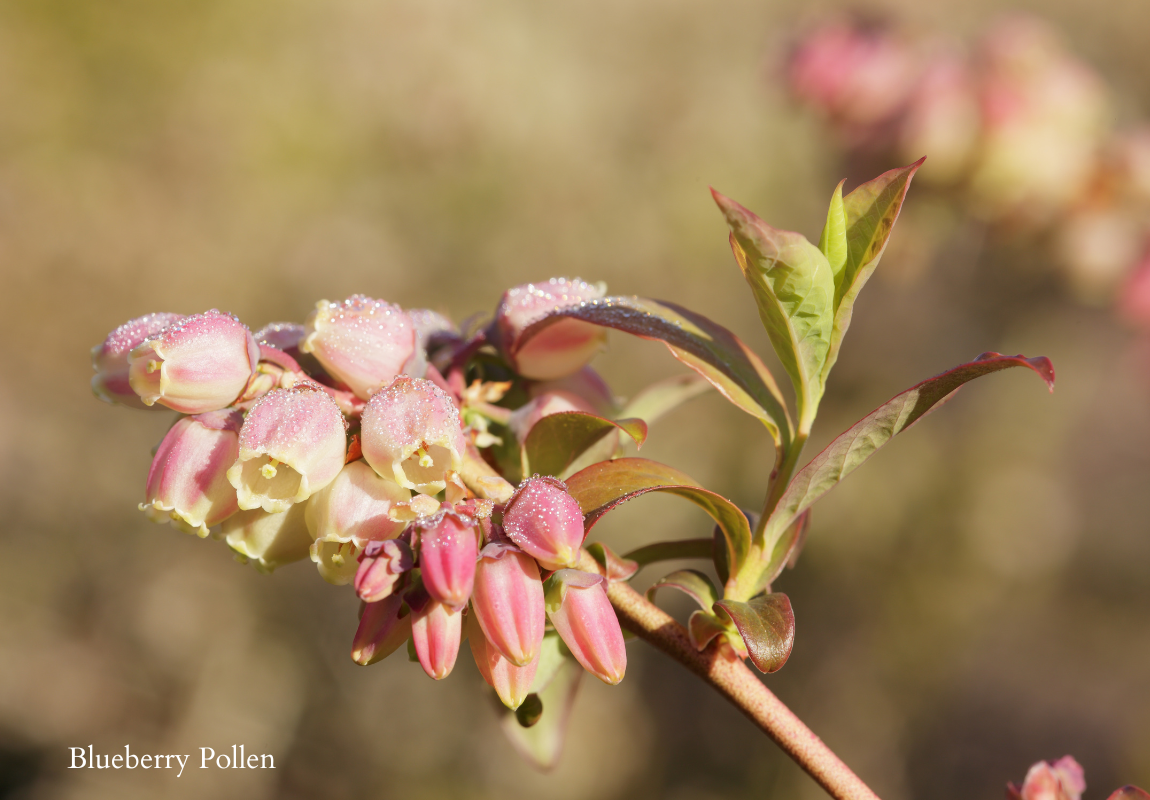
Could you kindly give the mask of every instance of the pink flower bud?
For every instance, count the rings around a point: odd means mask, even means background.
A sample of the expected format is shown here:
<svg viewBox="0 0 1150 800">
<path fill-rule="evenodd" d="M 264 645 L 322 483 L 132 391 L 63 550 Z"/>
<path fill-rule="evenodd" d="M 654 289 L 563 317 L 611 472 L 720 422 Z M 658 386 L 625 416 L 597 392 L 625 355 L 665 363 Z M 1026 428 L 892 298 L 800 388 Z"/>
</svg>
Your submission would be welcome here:
<svg viewBox="0 0 1150 800">
<path fill-rule="evenodd" d="M 240 509 L 261 508 L 267 511 L 286 511 L 293 503 L 302 502 L 334 480 L 343 468 L 346 450 L 346 422 L 336 403 L 316 385 L 309 382 L 301 382 L 291 389 L 277 389 L 263 396 L 250 409 L 241 430 L 239 457 L 227 472 L 228 479 L 237 490 Z"/>
<path fill-rule="evenodd" d="M 340 586 L 352 583 L 357 573 L 361 549 L 351 542 L 344 543 L 320 540 L 314 540 L 309 549 L 311 560 L 316 564 L 320 576 L 330 584 Z"/>
<path fill-rule="evenodd" d="M 147 479 L 146 502 L 139 506 L 150 518 L 159 523 L 170 522 L 178 529 L 204 537 L 208 536 L 208 528 L 223 521 L 239 510 L 236 492 L 227 479 L 227 471 L 237 456 L 242 414 L 235 410 L 222 410 L 179 419 L 167 433 L 157 450 Z"/>
<path fill-rule="evenodd" d="M 447 472 L 459 470 L 466 445 L 458 410 L 450 396 L 432 382 L 422 379 L 400 376 L 389 386 L 373 395 L 362 413 L 361 436 L 364 459 L 382 476 L 392 478 L 400 485 L 427 494 L 434 494 L 446 488 Z"/>
<path fill-rule="evenodd" d="M 408 542 L 402 538 L 383 541 L 375 541 L 368 543 L 364 551 L 354 579 L 354 587 L 359 597 L 366 603 L 376 603 L 392 595 L 398 581 L 404 573 L 412 569 L 414 564 L 411 548 Z"/>
<path fill-rule="evenodd" d="M 399 616 L 403 603 L 403 597 L 396 595 L 380 602 L 368 603 L 363 606 L 359 625 L 353 639 L 351 656 L 356 663 L 365 666 L 375 663 L 387 657 L 408 639 L 411 633 L 411 615 Z"/>
<path fill-rule="evenodd" d="M 306 558 L 313 541 L 305 524 L 303 504 L 296 504 L 284 512 L 271 513 L 258 509 L 240 511 L 222 522 L 220 532 L 226 542 L 242 561 L 250 560 L 259 572 L 269 573 L 280 566 Z"/>
<path fill-rule="evenodd" d="M 300 351 L 313 354 L 329 373 L 343 382 L 360 398 L 366 399 L 380 388 L 390 383 L 414 354 L 416 347 L 415 329 L 407 314 L 397 306 L 356 293 L 339 304 L 321 300 L 307 320 L 307 334 L 300 344 Z"/>
<path fill-rule="evenodd" d="M 1039 761 L 1030 768 L 1020 789 L 1010 786 L 1022 800 L 1079 800 L 1086 787 L 1083 769 L 1073 757 L 1066 756 L 1054 762 Z"/>
<path fill-rule="evenodd" d="M 183 413 L 196 414 L 220 409 L 229 405 L 240 395 L 254 372 L 259 359 L 259 347 L 248 328 L 233 316 L 214 310 L 183 318 L 134 348 L 129 355 L 129 383 L 146 405 L 159 404 Z"/>
<path fill-rule="evenodd" d="M 606 593 L 606 581 L 602 576 L 565 568 L 553 574 L 547 583 L 546 607 L 548 616 L 554 628 L 573 655 L 586 670 L 608 684 L 617 684 L 624 678 L 627 659 L 620 623 Z"/>
<path fill-rule="evenodd" d="M 502 347 L 518 373 L 530 379 L 547 380 L 571 374 L 587 364 L 604 346 L 607 334 L 603 328 L 576 319 L 565 319 L 548 327 L 520 346 L 519 337 L 531 325 L 555 310 L 602 298 L 606 291 L 602 284 L 595 285 L 576 279 L 553 278 L 543 283 L 521 285 L 505 292 L 497 309 L 496 324 Z"/>
<path fill-rule="evenodd" d="M 413 526 L 419 535 L 419 560 L 423 584 L 429 594 L 436 600 L 455 609 L 462 609 L 467 603 L 472 591 L 478 553 L 477 534 L 474 520 L 451 510 L 444 510 L 431 517 L 418 520 Z"/>
<path fill-rule="evenodd" d="M 480 559 L 477 563 L 472 598 L 472 605 L 489 644 L 514 665 L 524 667 L 534 660 L 538 654 L 544 633 L 545 617 L 543 589 L 537 564 L 531 557 L 517 548 L 506 544 L 488 544 L 480 553 Z"/>
<path fill-rule="evenodd" d="M 422 592 L 424 604 L 409 595 L 408 601 L 412 608 L 412 642 L 419 661 L 425 672 L 434 679 L 441 680 L 451 673 L 456 661 L 461 640 L 463 613 L 432 599 Z"/>
<path fill-rule="evenodd" d="M 508 537 L 524 551 L 536 559 L 545 569 L 557 569 L 573 565 L 579 559 L 580 547 L 585 536 L 582 512 L 578 504 L 568 492 L 563 482 L 551 477 L 535 476 L 524 481 L 506 505 L 503 514 L 503 527 Z"/>
<path fill-rule="evenodd" d="M 361 548 L 370 541 L 390 539 L 400 534 L 406 526 L 405 522 L 393 518 L 392 514 L 397 504 L 409 502 L 412 493 L 391 480 L 381 477 L 361 459 L 345 465 L 333 481 L 312 496 L 307 502 L 306 520 L 313 538 L 342 543 L 351 541 Z"/>
<path fill-rule="evenodd" d="M 110 332 L 104 342 L 92 348 L 91 353 L 92 366 L 96 373 L 92 378 L 91 387 L 97 397 L 107 402 L 143 409 L 148 407 L 132 388 L 129 381 L 129 353 L 149 337 L 158 334 L 167 326 L 181 319 L 181 315 L 170 313 L 153 313 L 129 321 Z"/>
<path fill-rule="evenodd" d="M 524 701 L 532 686 L 539 662 L 539 655 L 524 667 L 517 667 L 505 658 L 493 647 L 489 645 L 474 612 L 467 615 L 465 622 L 468 640 L 477 668 L 484 679 L 495 691 L 504 705 L 513 710 L 517 709 Z"/>
</svg>

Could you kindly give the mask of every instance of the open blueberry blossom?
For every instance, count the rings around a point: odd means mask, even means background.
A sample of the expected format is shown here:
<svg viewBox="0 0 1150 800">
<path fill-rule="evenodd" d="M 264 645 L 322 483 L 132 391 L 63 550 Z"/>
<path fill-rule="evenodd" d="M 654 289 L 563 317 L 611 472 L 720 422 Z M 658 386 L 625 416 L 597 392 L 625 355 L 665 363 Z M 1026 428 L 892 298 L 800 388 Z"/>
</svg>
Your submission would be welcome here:
<svg viewBox="0 0 1150 800">
<path fill-rule="evenodd" d="M 625 678 L 628 659 L 625 629 L 683 663 L 751 717 L 835 797 L 868 798 L 875 795 L 781 704 L 744 661 L 766 674 L 784 666 L 794 643 L 795 619 L 788 595 L 774 589 L 785 567 L 795 565 L 817 500 L 888 441 L 974 378 L 1016 366 L 1034 372 L 1051 388 L 1055 375 L 1048 359 L 986 353 L 900 393 L 838 437 L 801 469 L 799 461 L 860 292 L 879 262 L 919 162 L 886 173 L 844 195 L 839 185 L 817 244 L 797 233 L 776 230 L 740 204 L 713 193 L 730 230 L 730 246 L 793 391 L 788 400 L 759 356 L 719 323 L 668 302 L 607 293 L 604 285 L 560 277 L 522 285 L 503 293 L 488 324 L 458 328 L 442 314 L 355 295 L 340 303 L 321 302 L 305 323 L 276 321 L 253 333 L 233 316 L 215 311 L 195 315 L 153 314 L 123 324 L 93 351 L 96 394 L 129 407 L 165 406 L 181 414 L 156 452 L 141 506 L 151 518 L 226 543 L 238 560 L 265 572 L 311 557 L 323 579 L 356 594 L 361 612 L 349 648 L 354 662 L 368 666 L 403 650 L 434 680 L 451 677 L 465 637 L 478 671 L 503 704 L 504 728 L 517 748 L 542 768 L 555 764 L 583 672 L 613 686 Z M 744 510 L 676 468 L 634 455 L 659 417 L 709 387 L 760 422 L 773 445 L 760 508 Z M 651 492 L 671 494 L 698 506 L 714 521 L 697 539 L 652 542 L 621 557 L 593 535 L 596 522 L 615 507 Z M 620 400 L 588 363 L 605 347 L 608 329 L 662 343 L 690 371 Z M 701 569 L 677 570 L 657 579 L 645 599 L 628 583 L 641 569 L 668 560 L 698 560 Z M 699 605 L 684 628 L 649 599 L 664 589 L 678 589 Z"/>
</svg>

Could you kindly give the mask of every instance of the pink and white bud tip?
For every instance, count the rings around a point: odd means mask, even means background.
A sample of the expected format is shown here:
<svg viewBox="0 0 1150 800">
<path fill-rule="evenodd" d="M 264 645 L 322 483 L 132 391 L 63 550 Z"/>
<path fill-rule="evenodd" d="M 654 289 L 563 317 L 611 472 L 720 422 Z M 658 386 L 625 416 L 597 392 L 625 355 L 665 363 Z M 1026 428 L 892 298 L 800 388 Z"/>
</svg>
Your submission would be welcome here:
<svg viewBox="0 0 1150 800">
<path fill-rule="evenodd" d="M 566 485 L 560 480 L 545 476 L 535 476 L 524 481 L 506 505 L 503 514 L 503 527 L 508 537 L 524 551 L 535 558 L 544 568 L 553 570 L 571 566 L 577 562 L 585 535 L 583 514 L 576 500 L 568 493 Z"/>
<path fill-rule="evenodd" d="M 495 323 L 502 349 L 520 375 L 534 380 L 551 380 L 574 373 L 587 364 L 606 344 L 606 332 L 604 328 L 577 319 L 567 318 L 551 324 L 524 342 L 521 336 L 529 327 L 554 311 L 598 300 L 606 295 L 604 284 L 591 284 L 578 279 L 553 278 L 545 282 L 517 286 L 505 292 L 497 309 Z"/>
<path fill-rule="evenodd" d="M 305 336 L 298 346 L 301 352 L 313 354 L 326 371 L 347 385 L 357 397 L 365 400 L 396 377 L 415 353 L 418 341 L 415 328 L 409 316 L 398 306 L 357 294 L 339 303 L 321 300 L 307 320 Z"/>
<path fill-rule="evenodd" d="M 362 413 L 361 439 L 364 458 L 376 472 L 409 489 L 426 494 L 435 494 L 446 489 L 449 473 L 460 469 L 466 444 L 457 407 L 451 397 L 431 381 L 401 376 L 387 387 L 373 395 Z"/>
<path fill-rule="evenodd" d="M 259 347 L 249 329 L 233 316 L 213 309 L 204 313 L 182 318 L 137 345 L 128 356 L 130 385 L 145 405 L 159 404 L 183 413 L 198 414 L 221 409 L 231 404 L 240 396 L 255 370 L 259 360 Z"/>
<path fill-rule="evenodd" d="M 335 401 L 315 384 L 304 381 L 289 389 L 277 389 L 263 396 L 250 408 L 241 430 L 239 456 L 226 474 L 238 493 L 240 509 L 261 508 L 268 512 L 285 511 L 294 503 L 304 501 L 334 480 L 344 466 L 347 441 L 345 420 Z"/>
</svg>

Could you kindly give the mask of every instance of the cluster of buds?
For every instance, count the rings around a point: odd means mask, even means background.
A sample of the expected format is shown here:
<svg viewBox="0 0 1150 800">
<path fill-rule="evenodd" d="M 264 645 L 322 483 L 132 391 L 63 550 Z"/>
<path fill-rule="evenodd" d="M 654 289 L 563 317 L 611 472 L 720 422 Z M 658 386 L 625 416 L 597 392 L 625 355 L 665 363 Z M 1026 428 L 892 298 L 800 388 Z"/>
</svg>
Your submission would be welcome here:
<svg viewBox="0 0 1150 800">
<path fill-rule="evenodd" d="M 93 391 L 105 401 L 141 409 L 168 408 L 180 414 L 156 450 L 140 508 L 149 518 L 187 532 L 224 541 L 240 560 L 266 572 L 309 556 L 326 582 L 352 587 L 361 601 L 361 618 L 352 643 L 352 659 L 364 665 L 379 661 L 405 644 L 427 674 L 438 681 L 451 673 L 465 635 L 481 675 L 510 709 L 518 708 L 531 693 L 545 636 L 558 636 L 569 656 L 606 683 L 619 683 L 627 668 L 622 632 L 601 575 L 578 570 L 585 533 L 582 510 L 559 478 L 539 475 L 509 483 L 495 453 L 506 442 L 515 445 L 546 415 L 573 410 L 595 410 L 615 401 L 587 363 L 604 345 L 602 328 L 568 319 L 527 342 L 522 333 L 551 311 L 602 297 L 605 289 L 576 280 L 555 279 L 506 292 L 489 327 L 468 338 L 434 311 L 412 311 L 358 294 L 338 303 L 320 302 L 304 324 L 274 323 L 255 333 L 233 316 L 214 310 L 198 315 L 150 314 L 117 327 L 93 352 Z"/>
<path fill-rule="evenodd" d="M 1068 52 L 1050 28 L 1031 18 L 1016 16 L 999 20 L 971 47 L 942 37 L 910 32 L 891 24 L 839 19 L 810 30 L 794 44 L 786 64 L 786 81 L 794 97 L 823 117 L 850 154 L 858 158 L 929 156 L 919 178 L 951 194 L 970 213 L 1002 229 L 1043 234 L 1076 295 L 1090 302 L 1107 302 L 1117 296 L 1130 320 L 1150 326 L 1144 302 L 1122 299 L 1139 288 L 1131 274 L 1150 253 L 1150 124 L 1119 132 L 1112 129 L 1113 103 L 1107 86 L 1095 70 Z"/>
</svg>

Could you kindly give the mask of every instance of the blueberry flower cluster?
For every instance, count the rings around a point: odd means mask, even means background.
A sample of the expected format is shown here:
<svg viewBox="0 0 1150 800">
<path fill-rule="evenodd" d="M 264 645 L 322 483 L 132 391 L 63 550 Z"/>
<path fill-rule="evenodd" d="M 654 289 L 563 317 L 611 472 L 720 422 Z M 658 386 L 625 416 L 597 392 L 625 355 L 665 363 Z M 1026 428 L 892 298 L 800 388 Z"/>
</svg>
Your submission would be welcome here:
<svg viewBox="0 0 1150 800">
<path fill-rule="evenodd" d="M 704 679 L 769 734 L 836 799 L 875 796 L 749 669 L 773 674 L 787 663 L 796 637 L 791 599 L 774 585 L 800 556 L 814 504 L 868 458 L 971 380 L 1014 367 L 1033 372 L 1052 390 L 1054 369 L 1048 358 L 986 353 L 904 390 L 835 438 L 803 467 L 799 462 L 860 293 L 878 264 L 920 161 L 882 174 L 847 193 L 837 186 L 817 245 L 800 233 L 775 229 L 740 203 L 711 190 L 730 231 L 728 242 L 793 392 L 788 399 L 759 355 L 721 324 L 673 303 L 636 296 L 607 296 L 604 286 L 558 278 L 507 290 L 489 321 L 458 327 L 432 310 L 409 310 L 361 295 L 318 304 L 304 324 L 277 322 L 253 333 L 236 318 L 215 310 L 191 316 L 152 314 L 124 323 L 92 351 L 94 393 L 109 402 L 140 409 L 168 408 L 181 414 L 156 449 L 140 508 L 152 520 L 227 543 L 239 560 L 265 572 L 309 557 L 325 581 L 354 589 L 361 607 L 350 656 L 366 667 L 406 647 L 408 657 L 436 681 L 452 673 L 465 638 L 480 674 L 504 706 L 501 726 L 521 754 L 544 770 L 555 765 L 582 674 L 617 685 L 628 666 L 623 626 Z M 672 466 L 621 452 L 628 439 L 641 447 L 653 420 L 709 388 L 761 423 L 773 447 L 761 511 L 746 510 Z M 588 532 L 608 511 L 654 491 L 686 500 L 711 517 L 703 537 L 650 542 L 619 557 L 602 542 L 586 542 Z M 691 373 L 659 381 L 622 403 L 588 363 L 604 346 L 607 328 L 661 344 Z M 699 560 L 708 570 L 677 569 L 657 579 L 643 596 L 627 583 L 645 566 Z M 683 626 L 653 603 L 666 589 L 684 593 L 696 606 Z M 1052 781 L 1027 778 L 1023 800 L 1037 800 Z M 1079 780 L 1058 773 L 1063 800 L 1076 800 Z"/>
<path fill-rule="evenodd" d="M 621 627 L 607 597 L 605 575 L 578 569 L 585 534 L 583 512 L 558 476 L 527 474 L 521 449 L 537 423 L 553 413 L 610 408 L 616 401 L 587 363 L 604 346 L 605 330 L 581 320 L 562 320 L 527 340 L 522 334 L 547 313 L 603 297 L 604 288 L 577 280 L 555 279 L 506 291 L 489 326 L 468 337 L 435 311 L 405 309 L 361 295 L 318 304 L 304 324 L 274 323 L 255 333 L 233 316 L 215 310 L 188 316 L 160 312 L 126 322 L 93 350 L 93 391 L 105 401 L 142 409 L 169 409 L 181 413 L 156 450 L 140 508 L 151 520 L 225 542 L 241 560 L 265 572 L 310 557 L 326 582 L 352 586 L 363 604 L 351 656 L 364 666 L 380 660 L 405 644 L 427 674 L 438 681 L 450 674 L 465 636 L 480 672 L 508 707 L 516 710 L 532 690 L 546 636 L 560 639 L 562 653 L 608 684 L 622 681 L 627 663 Z M 611 456 L 619 445 L 617 436 L 606 438 Z"/>
</svg>

